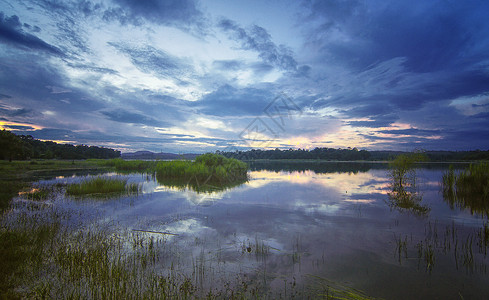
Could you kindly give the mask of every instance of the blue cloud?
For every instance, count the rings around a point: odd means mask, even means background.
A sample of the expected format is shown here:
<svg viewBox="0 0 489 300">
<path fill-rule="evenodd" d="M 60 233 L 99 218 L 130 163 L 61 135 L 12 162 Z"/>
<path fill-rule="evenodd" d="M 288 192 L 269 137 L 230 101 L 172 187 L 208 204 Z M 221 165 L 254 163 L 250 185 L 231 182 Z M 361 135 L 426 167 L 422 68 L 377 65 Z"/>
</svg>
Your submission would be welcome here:
<svg viewBox="0 0 489 300">
<path fill-rule="evenodd" d="M 0 93 L 0 100 L 3 99 L 8 99 L 13 98 L 11 96 L 3 94 Z"/>
<path fill-rule="evenodd" d="M 142 124 L 152 126 L 165 126 L 166 124 L 165 122 L 155 119 L 144 114 L 139 113 L 130 111 L 123 109 L 113 109 L 109 110 L 100 112 L 111 120 L 118 122 L 125 123 Z"/>
<path fill-rule="evenodd" d="M 271 91 L 262 89 L 250 88 L 243 88 L 241 89 L 235 88 L 229 85 L 224 85 L 215 91 L 205 96 L 200 100 L 193 103 L 191 105 L 197 108 L 200 113 L 217 116 L 239 116 L 243 117 L 250 116 L 259 116 L 264 114 L 264 110 L 268 103 L 274 99 L 274 96 Z"/>
<path fill-rule="evenodd" d="M 138 46 L 133 46 L 119 43 L 109 42 L 108 44 L 112 46 L 121 52 L 129 56 L 134 65 L 143 72 L 148 73 L 152 73 L 164 77 L 169 77 L 173 78 L 182 76 L 190 72 L 191 67 L 183 61 L 183 60 L 170 55 L 163 51 L 148 45 Z"/>
<path fill-rule="evenodd" d="M 294 58 L 291 50 L 283 45 L 276 45 L 272 40 L 271 36 L 266 29 L 257 25 L 253 25 L 248 31 L 238 25 L 237 23 L 229 19 L 224 18 L 217 24 L 221 29 L 231 34 L 231 37 L 241 44 L 242 49 L 251 50 L 258 52 L 259 56 L 263 61 L 281 69 L 296 72 L 298 64 Z"/>
<path fill-rule="evenodd" d="M 37 37 L 31 34 L 24 32 L 18 16 L 14 15 L 10 17 L 6 17 L 3 12 L 0 12 L 0 41 L 7 44 L 24 49 L 37 50 L 45 52 L 53 55 L 60 56 L 64 56 L 64 54 L 61 50 L 54 46 L 49 44 Z"/>
<path fill-rule="evenodd" d="M 142 1 L 136 0 L 120 0 L 118 1 L 112 1 L 114 5 L 104 11 L 103 18 L 108 21 L 116 20 L 123 24 L 128 24 L 141 25 L 142 21 L 148 21 L 156 24 L 176 26 L 186 29 L 194 29 L 202 31 L 206 21 L 203 14 L 199 9 L 196 2 L 192 0 L 163 0 L 165 1 L 153 0 Z"/>
</svg>

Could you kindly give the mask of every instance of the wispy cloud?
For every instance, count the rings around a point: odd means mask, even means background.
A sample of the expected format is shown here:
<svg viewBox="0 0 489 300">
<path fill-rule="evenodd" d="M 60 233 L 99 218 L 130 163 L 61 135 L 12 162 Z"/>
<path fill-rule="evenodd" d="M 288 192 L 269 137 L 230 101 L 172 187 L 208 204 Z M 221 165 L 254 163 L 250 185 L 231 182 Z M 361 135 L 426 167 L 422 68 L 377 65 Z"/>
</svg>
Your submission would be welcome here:
<svg viewBox="0 0 489 300">
<path fill-rule="evenodd" d="M 248 50 L 252 50 L 258 52 L 259 56 L 263 61 L 283 70 L 288 71 L 297 71 L 298 64 L 293 57 L 293 53 L 290 49 L 283 45 L 276 45 L 272 40 L 271 36 L 266 29 L 257 25 L 253 25 L 250 29 L 247 30 L 241 27 L 235 22 L 229 19 L 224 18 L 217 24 L 221 29 L 230 34 L 233 39 L 240 43 L 241 47 Z"/>
</svg>

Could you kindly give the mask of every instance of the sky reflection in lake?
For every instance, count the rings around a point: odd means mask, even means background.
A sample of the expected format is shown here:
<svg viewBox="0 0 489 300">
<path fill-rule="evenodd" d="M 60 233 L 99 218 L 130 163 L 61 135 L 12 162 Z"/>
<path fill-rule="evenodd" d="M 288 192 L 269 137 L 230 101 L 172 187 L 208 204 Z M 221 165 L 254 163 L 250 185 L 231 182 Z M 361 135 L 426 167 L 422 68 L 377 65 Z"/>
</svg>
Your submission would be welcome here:
<svg viewBox="0 0 489 300">
<path fill-rule="evenodd" d="M 221 284 L 226 278 L 246 275 L 272 288 L 282 288 L 285 282 L 295 282 L 304 289 L 314 285 L 311 275 L 318 276 L 365 291 L 370 296 L 401 299 L 458 298 L 459 292 L 465 299 L 489 296 L 487 258 L 478 245 L 478 231 L 486 220 L 480 217 L 471 215 L 469 210 L 451 209 L 443 200 L 440 190 L 440 181 L 446 166 L 423 166 L 418 169 L 418 191 L 423 204 L 431 208 L 427 215 L 421 216 L 388 206 L 388 194 L 390 186 L 388 171 L 384 165 L 374 164 L 372 168 L 350 169 L 346 172 L 330 170 L 288 170 L 257 168 L 250 172 L 250 180 L 241 186 L 215 193 L 203 193 L 161 186 L 149 177 L 140 175 L 126 175 L 130 182 L 143 182 L 143 193 L 137 196 L 101 201 L 84 200 L 76 201 L 66 199 L 60 202 L 88 210 L 96 209 L 101 215 L 100 222 L 110 222 L 128 230 L 145 230 L 174 233 L 165 237 L 168 254 L 162 265 L 163 270 L 176 263 L 190 275 L 198 259 L 212 270 L 203 286 Z M 44 182 L 71 181 L 76 179 L 69 177 Z M 470 241 L 471 252 L 466 251 Z"/>
</svg>

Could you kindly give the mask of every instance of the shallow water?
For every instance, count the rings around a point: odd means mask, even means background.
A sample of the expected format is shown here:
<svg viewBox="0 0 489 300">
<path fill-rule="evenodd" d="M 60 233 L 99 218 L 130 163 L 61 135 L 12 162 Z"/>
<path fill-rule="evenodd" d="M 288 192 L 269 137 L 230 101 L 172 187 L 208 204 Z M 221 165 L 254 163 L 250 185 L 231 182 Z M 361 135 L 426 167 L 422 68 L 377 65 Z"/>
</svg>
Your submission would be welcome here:
<svg viewBox="0 0 489 300">
<path fill-rule="evenodd" d="M 481 244 L 479 233 L 486 219 L 471 214 L 469 209 L 451 208 L 444 201 L 440 190 L 442 176 L 448 165 L 422 165 L 417 168 L 418 193 L 422 198 L 422 204 L 430 208 L 426 216 L 389 206 L 390 181 L 386 164 L 333 163 L 309 164 L 284 164 L 252 164 L 249 183 L 221 192 L 210 194 L 199 194 L 190 190 L 179 190 L 162 186 L 148 176 L 139 174 L 129 175 L 106 174 L 106 176 L 122 176 L 143 184 L 143 192 L 137 196 L 100 200 L 65 198 L 62 193 L 50 202 L 58 207 L 82 211 L 94 217 L 86 219 L 125 230 L 139 230 L 171 233 L 175 235 L 146 233 L 165 238 L 165 254 L 160 266 L 162 271 L 176 267 L 182 272 L 194 277 L 196 283 L 207 289 L 224 284 L 230 278 L 242 278 L 258 282 L 269 291 L 275 291 L 284 297 L 291 297 L 294 293 L 311 294 L 319 293 L 327 286 L 344 286 L 361 290 L 370 296 L 391 299 L 482 299 L 489 297 L 489 277 L 487 270 L 486 246 Z M 41 180 L 36 184 L 71 183 L 79 180 L 85 176 L 64 174 L 55 178 Z"/>
</svg>

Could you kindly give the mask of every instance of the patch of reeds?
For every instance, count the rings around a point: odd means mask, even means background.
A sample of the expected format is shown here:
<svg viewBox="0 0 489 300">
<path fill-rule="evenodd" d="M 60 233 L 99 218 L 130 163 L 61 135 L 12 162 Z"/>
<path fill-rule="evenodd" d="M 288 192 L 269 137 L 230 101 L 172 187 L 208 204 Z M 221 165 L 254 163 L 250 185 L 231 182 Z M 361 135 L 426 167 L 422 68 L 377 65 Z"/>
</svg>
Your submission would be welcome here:
<svg viewBox="0 0 489 300">
<path fill-rule="evenodd" d="M 454 171 L 452 166 L 443 176 L 442 183 L 443 197 L 450 206 L 452 208 L 456 206 L 460 208 L 466 208 L 470 209 L 471 213 L 489 217 L 489 163 L 480 163 L 478 164 L 472 164 L 464 170 L 458 173 Z"/>
<path fill-rule="evenodd" d="M 311 281 L 310 290 L 315 292 L 317 298 L 330 300 L 335 299 L 344 299 L 367 300 L 371 300 L 376 299 L 367 295 L 362 291 L 328 279 L 323 277 L 312 275 L 307 275 L 308 279 Z"/>
<path fill-rule="evenodd" d="M 139 192 L 141 188 L 139 184 L 133 183 L 128 183 L 126 179 L 121 178 L 99 177 L 91 177 L 93 178 L 85 179 L 78 183 L 69 184 L 66 188 L 66 194 L 73 196 L 83 196 L 87 195 L 96 196 L 116 195 L 127 194 L 134 194 Z"/>
<path fill-rule="evenodd" d="M 113 159 L 105 161 L 104 164 L 108 166 L 113 167 L 119 172 L 128 172 L 149 173 L 154 173 L 156 167 L 157 161 L 131 160 L 124 160 L 120 158 L 116 158 L 118 159 Z"/>
<path fill-rule="evenodd" d="M 417 189 L 417 180 L 416 171 L 414 167 L 417 162 L 425 161 L 426 157 L 422 154 L 418 153 L 414 153 L 410 154 L 401 154 L 388 164 L 390 168 L 389 173 L 391 190 L 388 194 L 389 206 L 400 211 L 407 211 L 419 216 L 425 216 L 429 213 L 430 209 L 428 206 L 421 204 L 422 198 Z"/>
<path fill-rule="evenodd" d="M 188 187 L 197 191 L 213 191 L 220 190 L 244 183 L 248 178 L 247 172 L 248 166 L 244 163 L 235 159 L 230 159 L 220 155 L 209 153 L 197 157 L 195 161 L 178 160 L 172 161 L 166 161 L 158 162 L 156 169 L 156 178 L 161 184 L 177 187 Z"/>
</svg>

